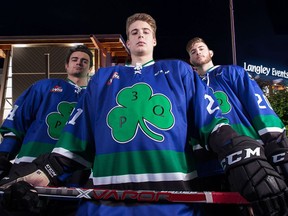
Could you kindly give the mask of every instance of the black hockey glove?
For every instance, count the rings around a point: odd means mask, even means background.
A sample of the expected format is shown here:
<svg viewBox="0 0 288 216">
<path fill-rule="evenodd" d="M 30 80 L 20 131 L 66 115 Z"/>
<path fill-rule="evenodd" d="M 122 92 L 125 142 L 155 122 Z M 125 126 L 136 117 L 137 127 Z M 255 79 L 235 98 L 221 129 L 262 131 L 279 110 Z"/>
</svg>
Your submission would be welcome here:
<svg viewBox="0 0 288 216">
<path fill-rule="evenodd" d="M 9 160 L 7 155 L 5 154 L 0 153 L 0 180 L 4 177 L 8 175 L 9 172 L 12 165 L 12 164 Z"/>
<path fill-rule="evenodd" d="M 5 189 L 9 187 L 11 185 L 16 182 L 22 181 L 26 181 L 32 185 L 39 186 L 59 186 L 63 184 L 61 183 L 57 177 L 63 173 L 63 169 L 62 168 L 55 157 L 51 156 L 51 154 L 45 154 L 40 156 L 31 163 L 22 166 L 18 169 L 14 169 L 10 172 L 8 177 L 3 178 L 0 182 L 0 188 Z"/>
<path fill-rule="evenodd" d="M 275 140 L 265 145 L 265 153 L 269 162 L 278 172 L 283 178 L 285 181 L 287 185 L 288 183 L 288 140 L 285 134 L 283 133 Z"/>
<path fill-rule="evenodd" d="M 288 193 L 286 184 L 279 174 L 268 162 L 264 153 L 264 149 L 257 141 L 245 136 L 240 136 L 232 139 L 232 143 L 223 147 L 224 148 L 218 150 L 220 162 L 227 175 L 231 191 L 239 192 L 244 197 L 251 203 L 255 215 L 268 216 L 281 216 L 288 215 Z"/>
<path fill-rule="evenodd" d="M 3 208 L 11 212 L 20 212 L 33 213 L 38 214 L 43 206 L 44 202 L 39 199 L 37 192 L 34 187 L 32 187 L 29 183 L 22 181 L 20 181 L 13 184 L 8 188 L 4 190 L 3 198 L 2 199 L 1 204 Z"/>
</svg>

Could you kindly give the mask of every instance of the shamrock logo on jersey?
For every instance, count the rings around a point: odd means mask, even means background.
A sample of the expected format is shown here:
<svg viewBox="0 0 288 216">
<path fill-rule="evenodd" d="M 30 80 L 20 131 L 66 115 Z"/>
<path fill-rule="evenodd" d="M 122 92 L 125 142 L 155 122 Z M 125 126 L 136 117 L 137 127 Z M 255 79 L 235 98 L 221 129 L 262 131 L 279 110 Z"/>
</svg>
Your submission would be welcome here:
<svg viewBox="0 0 288 216">
<path fill-rule="evenodd" d="M 51 113 L 47 115 L 46 121 L 47 127 L 48 125 L 47 131 L 49 136 L 53 139 L 59 139 L 61 133 L 73 110 L 76 105 L 76 103 L 75 102 L 71 103 L 67 102 L 60 102 L 57 107 L 58 112 L 51 112 Z"/>
<path fill-rule="evenodd" d="M 172 111 L 172 106 L 170 101 L 165 95 L 161 94 L 153 94 L 152 88 L 148 85 L 144 83 L 138 83 L 136 85 L 122 89 L 118 94 L 116 100 L 118 106 L 114 107 L 107 115 L 107 121 L 108 125 L 112 130 L 111 132 L 113 137 L 117 142 L 124 143 L 128 142 L 133 139 L 136 135 L 139 128 L 149 137 L 154 140 L 160 142 L 164 140 L 164 136 L 156 132 L 149 128 L 149 125 L 161 130 L 168 130 L 173 127 L 175 120 Z"/>
<path fill-rule="evenodd" d="M 229 100 L 229 99 L 226 93 L 222 91 L 216 91 L 215 93 L 214 91 L 214 96 L 215 96 L 219 104 L 221 110 L 223 114 L 225 114 L 229 113 L 232 108 L 230 103 Z"/>
</svg>

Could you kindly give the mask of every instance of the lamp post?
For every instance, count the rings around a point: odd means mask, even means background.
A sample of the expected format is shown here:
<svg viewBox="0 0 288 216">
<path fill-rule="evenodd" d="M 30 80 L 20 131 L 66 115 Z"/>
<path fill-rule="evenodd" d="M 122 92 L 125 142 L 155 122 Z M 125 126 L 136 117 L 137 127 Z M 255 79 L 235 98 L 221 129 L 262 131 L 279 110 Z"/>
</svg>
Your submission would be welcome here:
<svg viewBox="0 0 288 216">
<path fill-rule="evenodd" d="M 231 33 L 232 49 L 232 54 L 233 64 L 236 65 L 237 63 L 236 53 L 236 49 L 235 32 L 234 19 L 234 15 L 233 0 L 229 0 L 230 16 L 230 21 Z"/>
</svg>

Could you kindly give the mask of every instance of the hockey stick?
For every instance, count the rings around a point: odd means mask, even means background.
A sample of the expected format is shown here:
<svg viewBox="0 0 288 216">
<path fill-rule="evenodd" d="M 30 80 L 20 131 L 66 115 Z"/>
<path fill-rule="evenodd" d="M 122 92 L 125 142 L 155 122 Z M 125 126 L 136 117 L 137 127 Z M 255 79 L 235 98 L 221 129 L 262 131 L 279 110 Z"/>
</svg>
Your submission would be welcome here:
<svg viewBox="0 0 288 216">
<path fill-rule="evenodd" d="M 52 197 L 50 198 L 79 199 L 103 200 L 124 201 L 151 202 L 164 202 L 203 203 L 226 204 L 230 204 L 247 205 L 250 203 L 245 199 L 237 192 L 200 192 L 178 191 L 167 191 L 133 190 L 124 190 L 102 189 L 91 189 L 77 188 L 55 187 L 35 187 L 37 191 L 39 196 Z M 1 196 L 4 191 L 0 191 Z"/>
</svg>

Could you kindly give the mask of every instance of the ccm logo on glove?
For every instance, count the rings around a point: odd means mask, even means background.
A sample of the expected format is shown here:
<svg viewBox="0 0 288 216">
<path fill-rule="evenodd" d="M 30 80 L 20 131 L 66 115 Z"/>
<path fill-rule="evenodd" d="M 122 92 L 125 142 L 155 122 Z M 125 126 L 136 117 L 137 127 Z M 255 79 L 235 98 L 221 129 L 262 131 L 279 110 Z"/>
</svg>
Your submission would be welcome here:
<svg viewBox="0 0 288 216">
<path fill-rule="evenodd" d="M 57 175 L 50 165 L 48 164 L 46 164 L 44 168 L 45 168 L 45 169 L 51 177 L 53 177 L 57 176 Z"/>
<path fill-rule="evenodd" d="M 281 152 L 283 153 L 276 154 L 272 156 L 272 160 L 275 165 L 277 163 L 288 159 L 287 157 L 287 155 L 288 157 L 287 152 Z"/>
<path fill-rule="evenodd" d="M 221 159 L 221 164 L 224 170 L 226 170 L 227 166 L 230 166 L 240 161 L 251 158 L 254 156 L 260 157 L 260 147 L 256 147 L 254 150 L 250 148 L 248 148 L 241 150 L 235 152 L 227 156 L 222 160 Z"/>
</svg>

